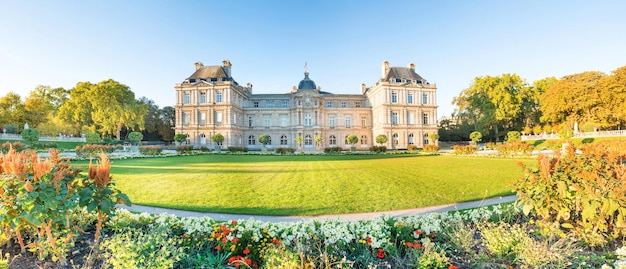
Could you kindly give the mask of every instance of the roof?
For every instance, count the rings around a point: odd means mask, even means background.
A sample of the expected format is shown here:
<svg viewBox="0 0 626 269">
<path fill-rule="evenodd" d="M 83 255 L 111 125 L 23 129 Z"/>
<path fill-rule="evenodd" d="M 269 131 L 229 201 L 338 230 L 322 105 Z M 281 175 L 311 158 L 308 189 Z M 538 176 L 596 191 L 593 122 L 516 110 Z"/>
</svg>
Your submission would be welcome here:
<svg viewBox="0 0 626 269">
<path fill-rule="evenodd" d="M 298 90 L 309 89 L 316 89 L 317 87 L 314 81 L 309 78 L 309 72 L 305 72 L 305 78 L 299 82 L 298 86 Z"/>
<path fill-rule="evenodd" d="M 220 78 L 228 78 L 225 71 L 222 66 L 202 66 L 191 75 L 188 79 L 197 79 Z"/>
<path fill-rule="evenodd" d="M 388 80 L 392 78 L 396 78 L 414 80 L 424 81 L 424 79 L 419 75 L 414 71 L 416 70 L 406 67 L 391 67 L 386 77 L 383 78 L 383 80 Z"/>
</svg>

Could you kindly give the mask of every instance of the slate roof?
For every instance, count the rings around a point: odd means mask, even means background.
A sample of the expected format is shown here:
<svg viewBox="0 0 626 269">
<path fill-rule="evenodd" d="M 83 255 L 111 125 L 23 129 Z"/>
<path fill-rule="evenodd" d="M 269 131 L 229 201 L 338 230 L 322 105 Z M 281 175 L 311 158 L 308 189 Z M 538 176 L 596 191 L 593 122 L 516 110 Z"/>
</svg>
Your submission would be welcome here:
<svg viewBox="0 0 626 269">
<path fill-rule="evenodd" d="M 298 86 L 298 90 L 309 89 L 316 89 L 317 87 L 314 81 L 309 78 L 309 72 L 305 72 L 305 78 L 299 82 Z"/>
<path fill-rule="evenodd" d="M 228 77 L 222 66 L 202 66 L 191 75 L 188 79 L 194 79 L 201 80 L 199 79 L 218 78 L 228 78 Z"/>
<path fill-rule="evenodd" d="M 387 75 L 383 80 L 388 80 L 392 78 L 396 78 L 414 80 L 418 80 L 424 82 L 426 81 L 412 69 L 411 69 L 407 67 L 391 67 Z"/>
</svg>

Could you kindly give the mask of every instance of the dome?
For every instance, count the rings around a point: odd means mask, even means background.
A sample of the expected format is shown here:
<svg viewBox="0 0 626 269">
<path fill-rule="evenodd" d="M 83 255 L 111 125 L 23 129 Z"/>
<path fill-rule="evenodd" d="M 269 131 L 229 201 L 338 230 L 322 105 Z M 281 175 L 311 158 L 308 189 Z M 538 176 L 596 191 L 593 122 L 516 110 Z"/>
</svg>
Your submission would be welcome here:
<svg viewBox="0 0 626 269">
<path fill-rule="evenodd" d="M 304 72 L 305 78 L 299 82 L 298 86 L 298 90 L 312 89 L 316 89 L 317 87 L 314 81 L 309 78 L 309 72 Z"/>
</svg>

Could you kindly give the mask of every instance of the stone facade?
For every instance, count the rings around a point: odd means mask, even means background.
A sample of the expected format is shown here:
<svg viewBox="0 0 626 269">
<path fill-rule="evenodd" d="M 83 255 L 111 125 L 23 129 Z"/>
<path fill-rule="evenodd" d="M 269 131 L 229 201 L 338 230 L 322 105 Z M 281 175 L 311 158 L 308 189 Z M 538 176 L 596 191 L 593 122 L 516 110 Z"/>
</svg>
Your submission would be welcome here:
<svg viewBox="0 0 626 269">
<path fill-rule="evenodd" d="M 391 67 L 386 60 L 382 65 L 382 73 L 380 79 L 371 87 L 361 84 L 361 94 L 334 94 L 323 91 L 309 77 L 309 73 L 305 71 L 305 76 L 295 88 L 285 94 L 253 94 L 251 83 L 244 86 L 238 84 L 232 77 L 230 61 L 224 60 L 221 66 L 205 66 L 199 62 L 195 64 L 196 71 L 181 83 L 176 84 L 176 133 L 188 134 L 188 143 L 198 147 L 205 146 L 211 148 L 217 146 L 211 139 L 213 134 L 220 133 L 226 138 L 220 147 L 237 146 L 245 146 L 252 150 L 263 148 L 258 138 L 262 135 L 268 135 L 272 138 L 267 148 L 285 147 L 300 148 L 305 151 L 320 150 L 326 147 L 341 147 L 348 150 L 351 146 L 345 139 L 353 133 L 360 139 L 355 146 L 357 150 L 367 150 L 376 143 L 374 138 L 380 134 L 385 134 L 388 140 L 385 146 L 389 149 L 405 149 L 410 145 L 421 147 L 428 143 L 427 136 L 432 133 L 437 133 L 437 124 L 436 85 L 429 83 L 415 72 L 413 63 L 406 67 Z M 301 146 L 296 143 L 296 137 L 301 137 Z M 316 136 L 321 138 L 321 142 L 315 143 Z"/>
</svg>

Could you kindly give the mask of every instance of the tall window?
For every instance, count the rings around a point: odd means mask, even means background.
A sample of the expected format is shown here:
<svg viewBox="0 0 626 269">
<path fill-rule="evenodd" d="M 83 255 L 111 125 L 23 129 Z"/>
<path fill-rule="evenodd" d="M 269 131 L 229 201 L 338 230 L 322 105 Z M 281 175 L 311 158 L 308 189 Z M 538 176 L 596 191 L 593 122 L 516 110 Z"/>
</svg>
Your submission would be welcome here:
<svg viewBox="0 0 626 269">
<path fill-rule="evenodd" d="M 270 127 L 270 116 L 264 116 L 264 121 L 265 127 Z"/>
<path fill-rule="evenodd" d="M 254 101 L 253 104 L 254 107 L 257 108 L 259 107 L 259 102 L 258 101 Z"/>
<path fill-rule="evenodd" d="M 222 112 L 215 112 L 215 123 L 219 125 L 220 124 L 222 123 Z"/>
<path fill-rule="evenodd" d="M 344 101 L 341 102 L 341 107 L 344 108 L 346 107 L 346 102 Z"/>
<path fill-rule="evenodd" d="M 423 144 L 426 145 L 429 143 L 428 136 L 428 134 L 424 134 L 423 139 Z"/>
<path fill-rule="evenodd" d="M 346 120 L 345 125 L 346 123 L 346 128 L 351 128 L 351 117 L 349 116 L 347 116 L 345 120 Z"/>
<path fill-rule="evenodd" d="M 206 103 L 206 94 L 205 92 L 201 92 L 200 95 L 200 103 Z"/>
<path fill-rule="evenodd" d="M 312 135 L 306 135 L 304 141 L 305 146 L 311 146 L 313 144 L 313 140 L 311 136 Z"/>
<path fill-rule="evenodd" d="M 287 102 L 286 100 L 282 102 L 282 106 L 286 108 L 287 106 L 288 108 L 288 100 Z"/>
<path fill-rule="evenodd" d="M 330 116 L 329 119 L 329 126 L 330 128 L 334 128 L 335 126 L 335 118 L 334 116 Z"/>
<path fill-rule="evenodd" d="M 281 116 L 281 127 L 286 127 L 287 125 L 287 117 L 285 116 Z"/>
<path fill-rule="evenodd" d="M 396 112 L 392 112 L 392 124 L 398 124 L 398 113 Z"/>
<path fill-rule="evenodd" d="M 367 125 L 366 122 L 366 118 L 367 117 L 363 116 L 361 118 L 361 125 L 364 129 Z"/>
<path fill-rule="evenodd" d="M 268 103 L 268 107 L 271 108 L 275 107 L 274 106 L 274 102 L 273 101 L 269 101 Z"/>
<path fill-rule="evenodd" d="M 407 98 L 407 102 L 410 104 L 414 103 L 413 102 L 413 95 L 412 93 L 408 93 Z"/>
<path fill-rule="evenodd" d="M 221 91 L 217 91 L 216 94 L 216 103 L 221 103 L 223 98 L 222 95 L 223 95 Z"/>
<path fill-rule="evenodd" d="M 427 93 L 423 93 L 422 98 L 422 104 L 428 104 L 428 95 Z"/>
<path fill-rule="evenodd" d="M 423 124 L 425 125 L 429 124 L 429 118 L 427 113 L 424 113 L 423 116 Z"/>
<path fill-rule="evenodd" d="M 414 136 L 412 133 L 408 135 L 408 144 L 410 145 L 414 145 Z"/>
<path fill-rule="evenodd" d="M 396 133 L 395 132 L 392 136 L 392 140 L 394 145 L 398 145 L 398 134 Z"/>
<path fill-rule="evenodd" d="M 206 114 L 202 112 L 199 112 L 198 115 L 199 120 L 199 124 L 204 124 L 202 125 L 206 124 Z"/>
<path fill-rule="evenodd" d="M 280 139 L 280 144 L 283 145 L 287 145 L 288 141 L 287 137 L 286 135 L 282 135 Z"/>
<path fill-rule="evenodd" d="M 336 137 L 333 135 L 332 134 L 329 138 L 329 145 L 336 145 L 337 143 Z"/>
<path fill-rule="evenodd" d="M 190 113 L 185 113 L 185 112 L 182 114 L 183 118 L 183 124 L 187 125 L 190 124 Z"/>
<path fill-rule="evenodd" d="M 415 113 L 413 112 L 408 112 L 407 114 L 407 118 L 408 124 L 415 124 Z"/>
<path fill-rule="evenodd" d="M 392 96 L 391 96 L 392 98 L 391 99 L 392 103 L 397 103 L 398 99 L 397 97 L 397 93 L 396 92 L 392 92 Z"/>
<path fill-rule="evenodd" d="M 329 101 L 328 100 L 327 105 L 328 108 L 332 107 L 332 103 L 333 102 Z"/>
<path fill-rule="evenodd" d="M 253 127 L 254 119 L 251 115 L 249 118 L 248 116 L 248 123 L 249 127 Z"/>
<path fill-rule="evenodd" d="M 185 104 L 189 104 L 190 102 L 190 93 L 184 93 L 183 103 Z"/>
<path fill-rule="evenodd" d="M 312 126 L 312 119 L 311 114 L 307 113 L 306 115 L 305 113 L 305 126 Z"/>
<path fill-rule="evenodd" d="M 251 134 L 248 138 L 248 145 L 255 145 L 256 141 L 254 136 L 252 135 Z"/>
<path fill-rule="evenodd" d="M 362 145 L 366 145 L 367 143 L 367 136 L 363 135 L 362 135 L 360 139 L 360 142 Z"/>
</svg>

